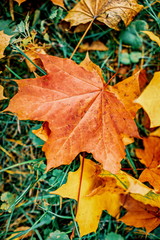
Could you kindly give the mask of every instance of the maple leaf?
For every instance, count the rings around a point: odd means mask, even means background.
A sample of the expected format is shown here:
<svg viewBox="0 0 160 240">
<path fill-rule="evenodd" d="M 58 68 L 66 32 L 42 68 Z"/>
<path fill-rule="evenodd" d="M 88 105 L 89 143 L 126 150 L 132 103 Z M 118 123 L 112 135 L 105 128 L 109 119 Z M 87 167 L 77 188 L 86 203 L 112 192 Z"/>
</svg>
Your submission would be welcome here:
<svg viewBox="0 0 160 240">
<path fill-rule="evenodd" d="M 120 171 L 116 174 L 113 174 L 108 171 L 102 169 L 99 175 L 101 177 L 104 179 L 106 178 L 104 177 L 112 178 L 116 180 L 116 182 L 117 186 L 124 189 L 126 193 L 131 193 L 134 199 L 134 194 L 140 194 L 142 196 L 142 200 L 144 195 L 144 198 L 146 195 L 152 191 L 152 189 L 143 184 L 138 180 L 133 177 L 122 171 Z"/>
<path fill-rule="evenodd" d="M 63 185 L 55 191 L 51 192 L 51 194 L 56 194 L 61 196 L 65 198 L 72 198 L 78 201 L 78 207 L 76 216 L 76 220 L 79 225 L 81 236 L 97 230 L 98 223 L 103 210 L 107 210 L 109 214 L 114 217 L 118 217 L 120 210 L 121 203 L 120 202 L 120 198 L 121 194 L 130 194 L 134 197 L 139 195 L 141 196 L 140 200 L 143 202 L 145 198 L 152 190 L 133 177 L 122 171 L 114 175 L 108 171 L 102 169 L 101 165 L 95 163 L 88 159 L 81 159 L 81 164 L 79 169 L 75 172 L 69 172 L 67 183 Z"/>
<path fill-rule="evenodd" d="M 83 67 L 78 65 L 71 60 L 50 56 L 46 54 L 40 56 L 48 75 L 32 79 L 24 79 L 17 82 L 19 86 L 19 92 L 11 99 L 10 104 L 6 111 L 11 111 L 17 114 L 20 120 L 32 119 L 30 120 L 48 121 L 51 132 L 48 137 L 48 139 L 43 148 L 47 158 L 47 169 L 64 164 L 68 164 L 82 151 L 92 153 L 95 159 L 103 164 L 104 168 L 112 172 L 117 172 L 120 168 L 120 162 L 125 156 L 123 139 L 124 135 L 135 137 L 139 137 L 136 125 L 133 119 L 137 110 L 140 105 L 133 104 L 133 100 L 139 95 L 139 73 L 138 73 L 119 83 L 114 86 L 109 86 L 105 84 L 99 67 L 93 64 L 88 58 L 82 63 Z"/>
<path fill-rule="evenodd" d="M 63 196 L 65 198 L 72 198 L 78 201 L 78 205 L 76 217 L 76 220 L 78 223 L 81 236 L 85 235 L 91 232 L 95 232 L 98 226 L 99 220 L 103 210 L 107 210 L 111 215 L 115 217 L 119 212 L 121 204 L 120 201 L 120 193 L 124 192 L 123 188 L 116 186 L 116 180 L 108 177 L 108 179 L 106 176 L 104 181 L 102 177 L 97 176 L 101 170 L 101 167 L 97 164 L 88 159 L 84 159 L 84 163 L 81 157 L 81 164 L 79 169 L 75 172 L 69 172 L 68 177 L 67 183 L 61 186 L 58 190 L 51 192 L 51 194 L 55 194 Z"/>
<path fill-rule="evenodd" d="M 75 7 L 69 11 L 67 16 L 63 19 L 62 26 L 64 21 L 64 23 L 69 23 L 69 28 L 73 27 L 74 26 L 78 26 L 75 31 L 83 31 L 85 26 L 83 24 L 87 24 L 96 20 L 97 21 L 105 24 L 111 28 L 118 30 L 119 30 L 118 24 L 122 19 L 126 26 L 127 26 L 143 7 L 142 5 L 137 4 L 137 0 L 107 0 L 109 1 L 103 0 L 81 0 L 81 1 L 77 3 Z"/>
<path fill-rule="evenodd" d="M 5 49 L 9 44 L 11 36 L 9 36 L 2 31 L 0 31 L 0 37 L 1 41 L 0 46 L 0 58 L 3 58 L 4 56 L 3 52 L 4 52 Z"/>
<path fill-rule="evenodd" d="M 144 149 L 136 149 L 136 154 L 137 156 L 143 164 L 147 167 L 141 174 L 139 178 L 140 181 L 144 182 L 148 181 L 154 188 L 156 192 L 159 192 L 160 190 L 160 171 L 159 167 L 160 163 L 160 139 L 155 137 L 148 137 L 150 138 L 145 138 L 143 139 Z"/>
<path fill-rule="evenodd" d="M 160 76 L 160 72 L 156 72 L 155 71 L 154 76 L 151 81 L 141 94 L 134 102 L 139 103 L 144 109 L 148 115 L 150 119 L 151 124 L 150 125 L 151 128 L 155 127 L 160 126 L 160 88 L 160 80 L 159 82 Z"/>
<path fill-rule="evenodd" d="M 119 220 L 124 222 L 125 224 L 130 225 L 137 227 L 141 227 L 146 228 L 147 232 L 150 232 L 158 226 L 159 226 L 160 222 L 160 209 L 157 207 L 153 207 L 149 205 L 146 205 L 136 200 L 129 196 L 123 196 L 122 198 L 122 202 L 125 209 L 126 207 L 127 212 L 123 217 L 119 219 Z"/>
<path fill-rule="evenodd" d="M 8 98 L 3 95 L 4 89 L 4 87 L 0 85 L 0 100 L 6 99 Z"/>
</svg>

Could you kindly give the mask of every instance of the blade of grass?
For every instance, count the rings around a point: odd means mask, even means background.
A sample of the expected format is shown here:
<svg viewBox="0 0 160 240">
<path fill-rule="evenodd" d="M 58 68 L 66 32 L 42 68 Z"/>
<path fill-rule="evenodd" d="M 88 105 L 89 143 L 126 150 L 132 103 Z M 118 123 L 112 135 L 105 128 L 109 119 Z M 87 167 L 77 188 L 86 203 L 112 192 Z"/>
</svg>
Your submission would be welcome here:
<svg viewBox="0 0 160 240">
<path fill-rule="evenodd" d="M 47 209 L 47 213 L 49 213 L 55 216 L 56 217 L 64 219 L 73 219 L 73 217 L 67 216 L 63 216 L 55 213 L 48 210 Z M 40 208 L 46 211 L 46 209 L 41 206 L 39 206 Z"/>
<path fill-rule="evenodd" d="M 13 165 L 0 170 L 0 174 L 2 172 L 4 172 L 9 169 L 20 166 L 25 164 L 32 163 L 45 160 L 45 158 L 38 158 L 40 159 L 36 159 L 23 162 L 19 163 Z"/>
<path fill-rule="evenodd" d="M 42 74 L 46 75 L 47 73 L 41 68 L 32 61 L 21 49 L 16 46 L 12 44 L 13 48 L 14 48 L 19 52 L 28 60 L 39 70 Z"/>
<path fill-rule="evenodd" d="M 126 159 L 128 163 L 132 169 L 133 173 L 134 173 L 136 178 L 138 178 L 138 173 L 135 165 L 133 161 L 127 148 L 126 149 L 126 154 L 127 158 Z"/>
<path fill-rule="evenodd" d="M 6 68 L 18 79 L 23 79 L 13 71 L 9 66 L 5 65 Z"/>
<path fill-rule="evenodd" d="M 4 235 L 4 239 L 6 239 L 6 238 L 9 228 L 13 214 L 14 210 L 14 208 L 12 208 L 12 210 L 6 225 L 6 231 Z"/>
<path fill-rule="evenodd" d="M 76 223 L 74 214 L 73 209 L 71 202 L 70 200 L 70 206 L 72 218 L 74 223 L 77 234 L 79 238 L 80 239 L 81 239 L 79 231 L 77 225 L 77 223 Z"/>
</svg>

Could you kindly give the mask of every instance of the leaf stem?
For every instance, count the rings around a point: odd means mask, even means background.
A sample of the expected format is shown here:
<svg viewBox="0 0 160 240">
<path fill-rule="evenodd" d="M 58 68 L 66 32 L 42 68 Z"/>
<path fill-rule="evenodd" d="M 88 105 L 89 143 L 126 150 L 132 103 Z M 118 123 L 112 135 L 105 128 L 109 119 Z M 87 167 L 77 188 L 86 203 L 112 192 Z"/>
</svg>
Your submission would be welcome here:
<svg viewBox="0 0 160 240">
<path fill-rule="evenodd" d="M 85 153 L 83 153 L 82 157 L 83 155 L 81 162 L 81 169 L 79 181 L 78 193 L 77 198 L 77 206 L 75 210 L 75 215 L 77 215 L 79 204 L 81 192 L 82 183 L 83 179 L 84 164 L 84 159 Z M 74 232 L 76 228 L 76 232 L 77 230 L 76 224 L 74 229 L 73 227 L 72 233 L 72 237 L 74 236 Z M 75 225 L 75 220 L 74 223 Z"/>
<path fill-rule="evenodd" d="M 95 19 L 94 17 L 93 19 L 88 26 L 85 31 L 78 43 L 70 57 L 71 60 L 72 58 L 76 52 L 84 38 L 88 32 L 90 28 L 91 27 L 93 22 Z"/>
</svg>

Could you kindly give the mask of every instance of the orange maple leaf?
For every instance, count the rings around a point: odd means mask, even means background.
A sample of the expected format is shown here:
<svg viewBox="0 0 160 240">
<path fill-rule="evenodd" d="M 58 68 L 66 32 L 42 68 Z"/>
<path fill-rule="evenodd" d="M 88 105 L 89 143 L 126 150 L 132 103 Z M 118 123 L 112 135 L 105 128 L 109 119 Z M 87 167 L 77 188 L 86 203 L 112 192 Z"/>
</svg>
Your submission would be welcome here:
<svg viewBox="0 0 160 240">
<path fill-rule="evenodd" d="M 124 222 L 125 224 L 134 226 L 135 227 L 139 227 L 146 228 L 147 232 L 150 232 L 158 226 L 159 226 L 160 222 L 160 209 L 157 207 L 153 207 L 148 204 L 146 205 L 134 199 L 128 195 L 127 196 L 123 195 L 121 200 L 122 200 L 123 207 L 126 208 L 127 212 L 123 217 L 119 219 L 119 220 Z"/>
<path fill-rule="evenodd" d="M 160 167 L 159 169 L 160 163 L 160 138 L 154 137 L 148 137 L 150 138 L 145 138 L 143 139 L 144 149 L 136 149 L 136 154 L 137 156 L 140 160 L 146 167 L 146 169 L 144 169 L 139 178 L 140 181 L 144 182 L 148 181 L 154 188 L 156 192 L 160 192 Z"/>
<path fill-rule="evenodd" d="M 33 79 L 24 79 L 17 82 L 19 86 L 19 91 L 10 102 L 9 107 L 5 110 L 15 112 L 21 120 L 32 119 L 30 120 L 48 121 L 51 132 L 43 148 L 46 154 L 47 160 L 47 169 L 64 164 L 69 164 L 76 156 L 80 152 L 85 151 L 93 154 L 94 158 L 98 161 L 102 163 L 105 169 L 115 173 L 120 169 L 120 162 L 125 156 L 123 139 L 124 135 L 135 137 L 139 137 L 136 125 L 133 119 L 139 106 L 132 102 L 139 94 L 139 75 L 138 73 L 114 86 L 108 86 L 104 81 L 99 67 L 94 64 L 87 58 L 83 63 L 83 67 L 78 65 L 71 60 L 45 55 L 40 55 L 41 59 L 48 74 L 44 76 Z"/>
</svg>

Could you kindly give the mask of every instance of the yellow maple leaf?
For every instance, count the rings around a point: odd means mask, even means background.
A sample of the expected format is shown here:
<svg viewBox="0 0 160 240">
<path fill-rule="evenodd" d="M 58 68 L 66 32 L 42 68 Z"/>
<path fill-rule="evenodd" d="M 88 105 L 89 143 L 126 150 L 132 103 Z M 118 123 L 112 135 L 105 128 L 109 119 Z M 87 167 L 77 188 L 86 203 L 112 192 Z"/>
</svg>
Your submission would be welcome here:
<svg viewBox="0 0 160 240">
<path fill-rule="evenodd" d="M 82 236 L 91 232 L 95 232 L 97 228 L 99 220 L 103 210 L 107 210 L 109 214 L 115 217 L 119 217 L 121 203 L 120 199 L 122 194 L 129 195 L 145 204 L 149 204 L 152 206 L 159 206 L 159 201 L 160 195 L 153 192 L 152 193 L 152 189 L 146 186 L 136 179 L 121 170 L 118 174 L 113 174 L 108 171 L 102 169 L 101 166 L 95 163 L 88 159 L 84 159 L 84 162 L 81 157 L 81 165 L 79 169 L 75 172 L 70 172 L 69 174 L 67 183 L 63 185 L 55 191 L 51 192 L 52 194 L 56 194 L 66 198 L 72 198 L 77 200 L 78 204 L 76 217 L 80 230 L 80 235 Z"/>
<path fill-rule="evenodd" d="M 100 166 L 88 159 L 84 159 L 84 161 L 82 164 L 82 157 L 81 160 L 81 165 L 79 169 L 75 172 L 70 172 L 68 176 L 68 180 L 66 184 L 62 185 L 59 189 L 50 193 L 60 195 L 66 198 L 72 198 L 78 201 L 78 207 L 76 217 L 76 221 L 78 222 L 80 230 L 80 235 L 82 236 L 87 234 L 91 232 L 95 232 L 98 226 L 98 223 L 103 210 L 107 210 L 111 215 L 115 217 L 119 212 L 120 206 L 121 206 L 120 201 L 120 193 L 123 193 L 125 191 L 121 188 L 116 186 L 116 182 L 115 179 L 108 178 L 103 181 L 103 178 L 99 177 L 98 175 L 101 170 Z M 107 180 L 107 185 L 106 183 Z"/>
<path fill-rule="evenodd" d="M 139 103 L 144 109 L 147 113 L 150 119 L 150 126 L 151 128 L 155 127 L 160 126 L 160 70 L 159 72 L 155 72 L 154 76 L 150 83 L 149 84 L 144 90 L 142 93 L 134 102 Z"/>
</svg>

